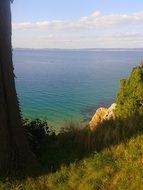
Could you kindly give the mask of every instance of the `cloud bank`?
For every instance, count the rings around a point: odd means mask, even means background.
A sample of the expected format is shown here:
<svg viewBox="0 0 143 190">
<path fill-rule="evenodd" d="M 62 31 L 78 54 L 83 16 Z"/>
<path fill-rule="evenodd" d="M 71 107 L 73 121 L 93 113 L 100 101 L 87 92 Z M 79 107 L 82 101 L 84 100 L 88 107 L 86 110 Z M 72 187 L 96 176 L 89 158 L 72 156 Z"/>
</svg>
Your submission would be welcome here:
<svg viewBox="0 0 143 190">
<path fill-rule="evenodd" d="M 77 20 L 72 21 L 64 20 L 43 21 L 32 23 L 33 22 L 12 23 L 13 29 L 13 43 L 14 47 L 19 47 L 42 48 L 85 48 L 112 47 L 143 47 L 143 12 L 136 13 L 130 14 L 112 14 L 104 15 L 97 11 L 90 15 L 82 17 Z"/>
</svg>

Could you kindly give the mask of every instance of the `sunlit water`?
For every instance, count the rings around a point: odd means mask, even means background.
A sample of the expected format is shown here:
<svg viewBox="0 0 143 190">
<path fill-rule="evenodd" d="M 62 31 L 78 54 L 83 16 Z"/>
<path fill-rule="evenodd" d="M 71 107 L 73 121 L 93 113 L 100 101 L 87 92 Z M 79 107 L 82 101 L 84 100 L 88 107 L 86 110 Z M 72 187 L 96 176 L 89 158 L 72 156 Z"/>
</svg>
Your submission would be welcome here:
<svg viewBox="0 0 143 190">
<path fill-rule="evenodd" d="M 119 82 L 120 79 L 126 77 L 133 67 L 139 64 L 143 57 L 143 49 L 125 50 L 108 50 L 104 49 L 84 50 L 36 50 L 16 49 L 14 52 L 14 63 L 15 69 L 17 90 L 23 115 L 27 117 L 36 117 L 48 119 L 50 124 L 59 128 L 66 120 L 76 120 L 84 122 L 88 120 L 95 111 L 98 106 L 106 106 L 115 100 Z"/>
</svg>

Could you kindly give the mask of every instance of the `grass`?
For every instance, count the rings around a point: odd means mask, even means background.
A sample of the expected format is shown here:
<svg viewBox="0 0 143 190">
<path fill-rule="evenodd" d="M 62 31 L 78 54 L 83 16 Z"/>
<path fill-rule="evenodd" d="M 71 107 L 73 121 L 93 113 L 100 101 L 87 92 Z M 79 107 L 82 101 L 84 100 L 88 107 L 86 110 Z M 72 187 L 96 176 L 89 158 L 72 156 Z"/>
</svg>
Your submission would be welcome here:
<svg viewBox="0 0 143 190">
<path fill-rule="evenodd" d="M 68 167 L 62 167 L 61 170 L 49 176 L 47 180 L 49 184 L 49 189 L 56 190 L 61 189 L 65 190 L 68 189 L 72 190 L 75 189 L 79 190 L 83 190 L 110 189 L 143 189 L 143 145 L 139 145 L 143 143 L 143 136 L 139 136 L 130 140 L 127 144 L 121 144 L 110 149 L 107 149 L 99 153 L 95 153 L 88 158 L 81 161 L 77 163 L 72 164 Z"/>
<path fill-rule="evenodd" d="M 36 178 L 28 177 L 22 180 L 14 180 L 12 181 L 8 180 L 0 181 L 0 190 L 101 190 L 99 189 L 106 190 L 143 190 L 143 134 L 141 134 L 131 138 L 128 142 L 113 146 L 105 149 L 99 153 L 95 152 L 90 154 L 87 158 L 83 158 L 83 159 L 79 161 L 75 161 L 67 166 L 63 165 L 55 172 L 49 172 L 48 174 L 42 175 Z"/>
<path fill-rule="evenodd" d="M 84 129 L 78 124 L 71 122 L 57 135 L 52 131 L 49 130 L 48 125 L 45 121 L 36 120 L 30 122 L 26 121 L 25 128 L 26 128 L 30 144 L 38 159 L 41 166 L 37 171 L 35 170 L 32 175 L 11 179 L 9 178 L 0 180 L 0 190 L 128 190 L 143 190 L 143 124 L 142 117 L 134 118 L 133 117 L 125 120 L 113 121 L 115 120 L 106 121 L 99 126 L 94 132 L 86 128 Z"/>
</svg>

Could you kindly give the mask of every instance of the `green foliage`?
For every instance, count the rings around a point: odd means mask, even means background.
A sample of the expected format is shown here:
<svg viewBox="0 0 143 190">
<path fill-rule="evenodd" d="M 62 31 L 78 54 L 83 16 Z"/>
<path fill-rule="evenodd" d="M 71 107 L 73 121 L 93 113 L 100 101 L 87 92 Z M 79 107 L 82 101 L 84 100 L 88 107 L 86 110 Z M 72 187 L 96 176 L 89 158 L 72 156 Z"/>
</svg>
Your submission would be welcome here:
<svg viewBox="0 0 143 190">
<path fill-rule="evenodd" d="M 103 122 L 95 131 L 91 131 L 87 128 L 85 128 L 78 123 L 71 122 L 67 123 L 63 129 L 57 134 L 53 133 L 49 128 L 47 122 L 38 120 L 31 121 L 27 122 L 24 125 L 27 131 L 29 137 L 29 141 L 32 148 L 42 166 L 44 173 L 57 171 L 62 165 L 69 165 L 73 162 L 78 162 L 92 154 L 94 151 L 99 152 L 106 148 L 108 148 L 123 142 L 126 143 L 132 136 L 140 134 L 143 132 L 143 118 L 141 117 L 136 118 L 132 117 L 131 118 L 111 120 Z"/>
<path fill-rule="evenodd" d="M 116 115 L 119 117 L 124 118 L 128 117 L 133 116 L 143 115 L 143 65 L 141 64 L 142 65 L 134 68 L 133 69 L 128 79 L 123 79 L 120 81 L 120 85 L 116 103 L 117 103 L 116 111 Z"/>
<path fill-rule="evenodd" d="M 25 129 L 29 142 L 34 153 L 37 155 L 41 154 L 46 148 L 47 143 L 53 139 L 54 139 L 55 135 L 55 132 L 51 129 L 50 128 L 47 121 L 38 119 L 31 120 L 25 119 L 23 121 L 23 126 Z"/>
</svg>

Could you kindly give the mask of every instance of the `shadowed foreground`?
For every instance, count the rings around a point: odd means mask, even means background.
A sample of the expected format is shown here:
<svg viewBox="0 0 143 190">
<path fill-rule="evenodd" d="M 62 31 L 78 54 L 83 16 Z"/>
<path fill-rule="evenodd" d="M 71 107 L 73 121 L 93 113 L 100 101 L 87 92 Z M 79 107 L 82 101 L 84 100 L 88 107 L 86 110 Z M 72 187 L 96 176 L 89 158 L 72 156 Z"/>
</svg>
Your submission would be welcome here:
<svg viewBox="0 0 143 190">
<path fill-rule="evenodd" d="M 47 123 L 39 120 L 24 123 L 24 127 L 26 128 L 30 143 L 33 150 L 37 156 L 42 167 L 36 170 L 38 171 L 33 171 L 29 176 L 25 175 L 21 176 L 21 179 L 5 180 L 0 182 L 0 189 L 13 190 L 17 189 L 36 190 L 42 189 L 43 190 L 73 190 L 77 189 L 77 190 L 116 189 L 137 189 L 141 190 L 143 187 L 142 179 L 143 175 L 143 127 L 141 123 L 143 123 L 142 118 L 138 117 L 139 118 L 128 118 L 127 120 L 109 121 L 102 123 L 101 126 L 92 132 L 87 129 L 81 129 L 75 123 L 71 123 L 57 135 L 49 129 Z M 141 124 L 137 125 L 136 126 L 136 122 Z"/>
</svg>

